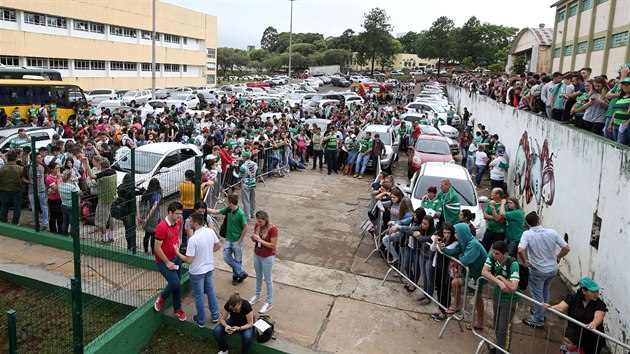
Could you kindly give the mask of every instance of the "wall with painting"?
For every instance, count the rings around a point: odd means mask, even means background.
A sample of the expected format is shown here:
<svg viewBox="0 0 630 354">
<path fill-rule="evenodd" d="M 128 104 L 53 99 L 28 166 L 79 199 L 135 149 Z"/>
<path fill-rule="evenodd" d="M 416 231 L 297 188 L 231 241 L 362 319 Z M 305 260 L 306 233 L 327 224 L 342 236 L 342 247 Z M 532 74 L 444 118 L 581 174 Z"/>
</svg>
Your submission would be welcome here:
<svg viewBox="0 0 630 354">
<path fill-rule="evenodd" d="M 477 123 L 483 123 L 491 134 L 499 134 L 499 141 L 505 145 L 510 164 L 507 180 L 509 194 L 519 198 L 526 214 L 533 210 L 539 211 L 543 219 L 543 226 L 555 229 L 568 240 L 572 251 L 560 262 L 561 275 L 574 287 L 581 277 L 592 276 L 603 288 L 601 295 L 610 310 L 605 321 L 612 336 L 621 339 L 630 337 L 630 297 L 626 288 L 630 282 L 630 274 L 624 266 L 630 257 L 630 149 L 613 143 L 602 137 L 499 103 L 480 95 L 469 96 L 469 91 L 449 85 L 449 99 L 456 104 L 460 116 L 466 106 Z"/>
</svg>

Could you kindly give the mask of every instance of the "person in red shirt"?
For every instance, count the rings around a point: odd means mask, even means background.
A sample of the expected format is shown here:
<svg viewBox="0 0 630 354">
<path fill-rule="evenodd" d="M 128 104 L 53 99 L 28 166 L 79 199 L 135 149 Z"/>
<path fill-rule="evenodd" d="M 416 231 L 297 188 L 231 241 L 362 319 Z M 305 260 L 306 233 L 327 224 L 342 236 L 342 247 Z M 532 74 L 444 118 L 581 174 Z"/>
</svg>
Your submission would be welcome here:
<svg viewBox="0 0 630 354">
<path fill-rule="evenodd" d="M 421 129 L 419 123 L 416 121 L 415 120 L 412 124 L 412 134 L 413 142 L 411 146 L 415 146 L 415 143 L 421 134 Z"/>
<path fill-rule="evenodd" d="M 229 152 L 229 145 L 224 143 L 220 152 L 219 153 L 221 161 L 221 163 L 222 173 L 226 173 L 228 166 L 233 164 L 234 160 L 234 159 Z"/>
<path fill-rule="evenodd" d="M 278 230 L 275 225 L 270 223 L 267 212 L 260 210 L 256 214 L 256 223 L 253 234 L 250 237 L 254 244 L 254 266 L 256 273 L 256 288 L 255 293 L 249 301 L 252 306 L 261 299 L 262 286 L 263 278 L 266 283 L 267 291 L 265 302 L 259 311 L 262 315 L 272 309 L 273 289 L 272 271 L 275 260 L 277 240 L 278 236 Z"/>
<path fill-rule="evenodd" d="M 159 312 L 167 298 L 172 294 L 173 296 L 173 305 L 174 313 L 180 321 L 186 321 L 187 317 L 182 308 L 181 303 L 181 271 L 182 261 L 177 255 L 174 246 L 179 248 L 179 236 L 182 232 L 182 223 L 183 205 L 178 202 L 173 202 L 168 205 L 166 218 L 157 225 L 155 229 L 155 244 L 154 249 L 155 259 L 158 269 L 167 281 L 167 285 L 154 303 L 154 309 Z"/>
</svg>

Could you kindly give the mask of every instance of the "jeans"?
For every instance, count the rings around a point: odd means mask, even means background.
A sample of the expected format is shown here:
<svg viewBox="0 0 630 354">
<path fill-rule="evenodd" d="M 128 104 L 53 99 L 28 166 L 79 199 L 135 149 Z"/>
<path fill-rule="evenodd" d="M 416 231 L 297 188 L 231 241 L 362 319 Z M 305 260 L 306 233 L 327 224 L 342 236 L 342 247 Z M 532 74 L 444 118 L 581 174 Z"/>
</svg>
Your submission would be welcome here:
<svg viewBox="0 0 630 354">
<path fill-rule="evenodd" d="M 432 259 L 431 255 L 426 256 L 421 254 L 421 263 L 422 271 L 423 289 L 429 296 L 433 297 L 434 287 L 434 278 L 435 280 L 434 268 L 432 265 Z"/>
<path fill-rule="evenodd" d="M 319 159 L 319 169 L 321 170 L 323 167 L 323 151 L 321 150 L 314 149 L 313 152 L 313 167 L 311 168 L 315 169 L 317 164 L 317 160 Z"/>
<path fill-rule="evenodd" d="M 408 247 L 404 247 L 403 251 L 402 272 L 413 282 L 411 283 L 417 284 L 420 274 L 420 250 L 414 249 Z"/>
<path fill-rule="evenodd" d="M 221 351 L 228 351 L 228 346 L 225 341 L 225 334 L 226 336 L 225 328 L 222 324 L 218 323 L 215 327 L 213 331 L 214 337 Z M 254 329 L 252 326 L 251 328 L 241 331 L 240 332 L 242 336 L 242 342 L 241 353 L 245 354 L 249 352 L 254 336 Z M 232 318 L 227 318 L 226 323 L 231 326 L 235 324 Z"/>
<path fill-rule="evenodd" d="M 125 237 L 127 245 L 127 250 L 132 250 L 136 245 L 136 228 L 133 224 L 133 219 L 136 215 L 130 215 L 123 218 L 122 219 L 123 224 L 125 232 Z"/>
<path fill-rule="evenodd" d="M 402 233 L 400 232 L 394 232 L 396 233 L 386 235 L 382 240 L 383 246 L 385 246 L 388 251 L 392 256 L 392 260 L 396 260 L 400 258 L 394 246 L 395 243 L 400 242 L 400 241 L 402 237 Z"/>
<path fill-rule="evenodd" d="M 194 274 L 190 274 L 191 286 L 192 286 L 195 298 L 195 303 L 197 314 L 197 320 L 201 325 L 205 324 L 204 294 L 204 291 L 207 295 L 209 308 L 212 319 L 218 319 L 220 315 L 218 303 L 213 284 L 213 272 L 212 270 L 206 273 L 196 275 Z"/>
<path fill-rule="evenodd" d="M 62 226 L 63 218 L 61 210 L 61 199 L 48 199 L 49 213 L 49 226 L 50 232 L 57 234 L 61 232 Z"/>
<path fill-rule="evenodd" d="M 49 215 L 48 202 L 47 191 L 42 192 L 38 192 L 37 194 L 39 205 L 39 213 L 41 213 L 40 226 L 43 227 L 49 227 Z M 34 196 L 31 190 L 28 194 L 30 204 L 34 211 L 35 210 L 34 205 Z M 36 217 L 34 214 L 34 218 Z"/>
<path fill-rule="evenodd" d="M 604 136 L 609 139 L 612 140 L 617 140 L 615 131 L 615 127 L 613 124 L 613 131 L 612 133 L 608 132 L 608 129 L 607 129 L 612 119 L 612 117 L 606 117 L 605 122 Z M 618 125 L 617 128 L 618 130 Z"/>
<path fill-rule="evenodd" d="M 557 270 L 550 272 L 541 272 L 532 266 L 530 269 L 529 285 L 533 299 L 543 303 L 549 303 L 549 294 L 550 284 L 557 274 Z M 536 324 L 540 325 L 544 324 L 545 320 L 544 309 L 540 306 L 535 306 L 532 318 Z"/>
<path fill-rule="evenodd" d="M 13 217 L 12 222 L 14 225 L 18 225 L 20 220 L 22 205 L 23 196 L 22 195 L 22 191 L 4 191 L 0 193 L 0 222 L 8 223 L 8 216 L 9 206 L 12 205 L 13 207 Z"/>
<path fill-rule="evenodd" d="M 182 220 L 184 224 L 186 221 L 194 211 L 195 210 L 189 209 L 183 209 Z M 184 228 L 182 228 L 181 239 L 181 244 L 184 248 L 185 247 L 187 246 L 188 238 L 186 234 L 186 232 Z"/>
<path fill-rule="evenodd" d="M 473 168 L 475 166 L 474 163 L 474 158 L 471 156 L 467 156 L 466 166 L 465 166 L 471 176 L 472 176 Z"/>
<path fill-rule="evenodd" d="M 360 154 L 357 157 L 355 168 L 355 174 L 359 174 L 362 175 L 364 174 L 368 164 L 370 157 L 369 153 L 364 155 Z"/>
<path fill-rule="evenodd" d="M 518 253 L 518 245 L 520 241 L 507 241 L 508 245 L 508 254 L 515 259 L 517 259 Z"/>
<path fill-rule="evenodd" d="M 481 185 L 481 182 L 484 174 L 487 168 L 487 166 L 485 165 L 475 165 L 477 169 L 477 173 L 475 182 L 478 187 Z"/>
<path fill-rule="evenodd" d="M 515 313 L 518 309 L 518 302 L 499 300 L 496 295 L 493 300 L 493 308 L 494 314 L 493 323 L 495 328 L 496 342 L 497 346 L 504 349 L 509 352 L 512 336 L 513 326 L 512 321 Z"/>
<path fill-rule="evenodd" d="M 61 235 L 68 236 L 69 234 L 69 230 L 71 219 L 72 208 L 70 206 L 66 206 L 62 204 L 61 206 L 62 218 L 62 226 L 60 232 Z"/>
<path fill-rule="evenodd" d="M 172 293 L 173 297 L 173 308 L 175 311 L 181 308 L 181 283 L 182 261 L 178 257 L 174 257 L 176 258 L 169 260 L 179 266 L 179 268 L 175 270 L 169 270 L 164 262 L 161 261 L 157 263 L 158 270 L 167 281 L 167 285 L 159 296 L 163 299 L 167 299 Z"/>
<path fill-rule="evenodd" d="M 356 162 L 358 154 L 358 152 L 354 151 L 353 152 L 349 152 L 348 155 L 347 164 L 352 165 Z"/>
<path fill-rule="evenodd" d="M 267 290 L 266 298 L 265 302 L 271 304 L 273 297 L 273 286 L 272 271 L 275 260 L 275 256 L 261 257 L 257 255 L 254 255 L 254 266 L 256 274 L 256 285 L 255 296 L 260 297 L 262 290 L 262 283 L 264 278 L 266 284 Z"/>
<path fill-rule="evenodd" d="M 223 254 L 225 262 L 232 268 L 233 278 L 237 278 L 242 276 L 246 273 L 242 267 L 242 256 L 243 242 L 231 241 L 226 240 L 224 246 Z"/>
<path fill-rule="evenodd" d="M 327 166 L 327 170 L 329 174 L 336 170 L 337 150 L 335 149 L 326 149 L 325 152 L 326 162 Z"/>
<path fill-rule="evenodd" d="M 630 145 L 630 129 L 623 132 L 624 133 L 619 133 L 619 127 L 621 127 L 617 125 L 613 125 L 613 132 L 612 134 L 615 141 L 620 144 L 626 145 Z M 606 134 L 610 134 L 607 131 L 607 127 L 605 130 Z"/>
<path fill-rule="evenodd" d="M 461 165 L 464 167 L 468 166 L 467 165 L 468 159 L 468 146 L 464 147 L 462 147 L 461 150 L 462 157 L 462 161 Z"/>
<path fill-rule="evenodd" d="M 481 242 L 481 244 L 488 253 L 494 242 L 499 241 L 504 241 L 506 237 L 504 232 L 496 232 L 486 229 Z"/>
</svg>

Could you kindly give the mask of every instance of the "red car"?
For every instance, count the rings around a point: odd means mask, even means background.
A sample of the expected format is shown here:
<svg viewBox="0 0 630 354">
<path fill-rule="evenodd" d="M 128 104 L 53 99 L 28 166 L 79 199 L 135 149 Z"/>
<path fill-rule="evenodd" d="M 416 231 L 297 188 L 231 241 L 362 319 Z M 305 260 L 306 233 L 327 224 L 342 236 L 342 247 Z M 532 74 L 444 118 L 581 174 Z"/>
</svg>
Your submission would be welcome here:
<svg viewBox="0 0 630 354">
<path fill-rule="evenodd" d="M 412 150 L 410 147 L 410 153 L 408 159 L 408 177 L 412 178 L 416 171 L 426 162 L 433 162 L 454 163 L 454 160 L 451 154 L 451 150 L 448 141 L 445 137 L 425 134 L 421 134 Z"/>
<path fill-rule="evenodd" d="M 270 87 L 270 84 L 266 82 L 249 82 L 251 83 L 246 83 L 246 86 L 249 87 Z"/>
</svg>

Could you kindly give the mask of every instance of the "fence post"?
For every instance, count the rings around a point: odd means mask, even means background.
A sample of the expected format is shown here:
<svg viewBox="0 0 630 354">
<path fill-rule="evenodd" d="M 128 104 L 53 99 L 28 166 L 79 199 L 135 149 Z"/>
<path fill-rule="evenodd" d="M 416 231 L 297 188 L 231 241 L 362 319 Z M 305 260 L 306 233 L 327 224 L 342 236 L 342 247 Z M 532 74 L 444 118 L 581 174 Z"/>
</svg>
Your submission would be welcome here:
<svg viewBox="0 0 630 354">
<path fill-rule="evenodd" d="M 201 156 L 196 156 L 195 159 L 195 181 L 194 179 L 195 187 L 195 202 L 201 200 L 201 173 L 202 161 L 203 157 Z"/>
<path fill-rule="evenodd" d="M 134 237 L 132 239 L 131 250 L 133 254 L 137 254 L 137 247 L 136 243 L 137 237 L 137 217 L 136 202 L 135 193 L 134 191 L 133 197 L 133 201 L 130 202 L 131 206 L 131 225 L 130 227 L 133 232 Z M 135 192 L 136 183 L 135 174 L 136 176 L 136 163 L 135 148 L 132 148 L 130 152 L 131 158 L 131 182 Z"/>
<path fill-rule="evenodd" d="M 78 192 L 72 192 L 72 199 L 71 224 L 71 235 L 73 239 L 74 276 L 71 280 L 73 334 L 74 353 L 83 353 L 83 322 L 81 276 L 81 259 L 80 246 L 79 223 L 79 196 Z"/>
<path fill-rule="evenodd" d="M 17 345 L 16 322 L 16 312 L 13 310 L 8 310 L 7 313 L 7 327 L 8 335 L 9 353 L 14 354 L 18 353 L 17 349 Z"/>
<path fill-rule="evenodd" d="M 33 212 L 34 226 L 35 230 L 38 232 L 40 231 L 40 227 L 39 218 L 40 208 L 38 192 L 37 177 L 37 154 L 35 142 L 35 139 L 31 139 L 31 164 L 32 172 L 30 177 L 32 181 L 32 185 L 31 187 L 33 195 L 33 204 L 31 207 Z"/>
</svg>

